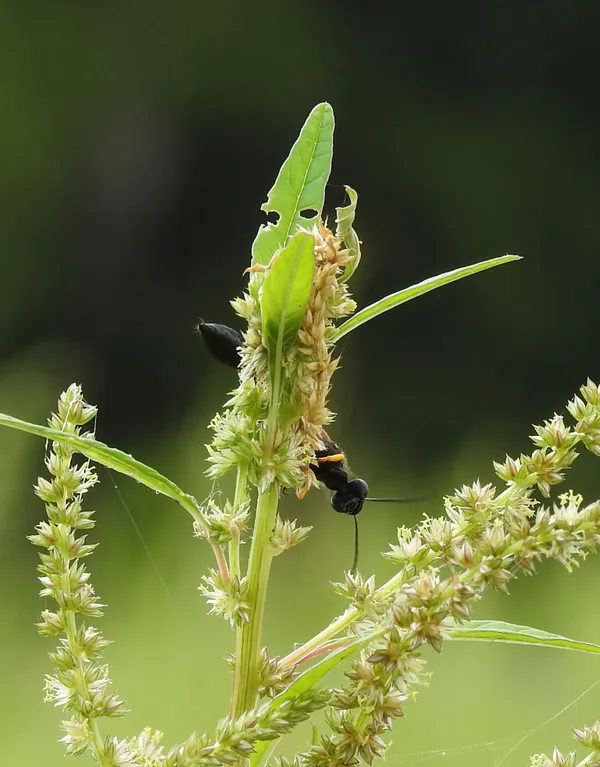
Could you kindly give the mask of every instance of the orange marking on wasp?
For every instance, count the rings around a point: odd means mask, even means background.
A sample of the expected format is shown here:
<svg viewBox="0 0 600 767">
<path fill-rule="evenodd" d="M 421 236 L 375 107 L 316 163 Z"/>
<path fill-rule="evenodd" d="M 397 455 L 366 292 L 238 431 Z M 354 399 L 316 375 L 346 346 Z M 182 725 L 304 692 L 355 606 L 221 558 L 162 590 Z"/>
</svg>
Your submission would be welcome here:
<svg viewBox="0 0 600 767">
<path fill-rule="evenodd" d="M 338 454 L 330 455 L 325 456 L 317 457 L 317 463 L 332 462 L 339 462 L 345 460 L 345 456 L 342 452 Z"/>
</svg>

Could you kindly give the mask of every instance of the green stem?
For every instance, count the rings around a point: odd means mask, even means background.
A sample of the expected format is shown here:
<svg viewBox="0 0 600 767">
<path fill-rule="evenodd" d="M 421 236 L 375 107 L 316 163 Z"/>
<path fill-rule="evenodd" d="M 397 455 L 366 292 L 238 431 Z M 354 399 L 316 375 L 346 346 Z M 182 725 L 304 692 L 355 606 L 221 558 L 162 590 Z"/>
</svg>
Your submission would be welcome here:
<svg viewBox="0 0 600 767">
<path fill-rule="evenodd" d="M 308 656 L 318 652 L 326 643 L 331 641 L 341 632 L 363 617 L 363 611 L 355 606 L 347 609 L 344 613 L 329 624 L 326 628 L 286 656 L 281 661 L 282 668 L 289 668 L 295 666 Z M 380 597 L 391 597 L 400 587 L 407 577 L 405 571 L 401 570 L 376 590 L 376 594 Z M 502 492 L 495 500 L 496 506 L 498 507 L 509 501 L 514 494 L 519 494 L 520 488 L 516 485 L 511 485 Z"/>
<path fill-rule="evenodd" d="M 211 542 L 211 546 L 215 555 L 216 562 L 221 579 L 226 583 L 230 580 L 230 575 L 223 547 L 216 543 Z"/>
<path fill-rule="evenodd" d="M 234 502 L 234 512 L 237 512 L 246 501 L 248 496 L 247 469 L 245 466 L 238 466 Z M 229 569 L 231 578 L 240 578 L 241 573 L 240 564 L 240 538 L 239 533 L 234 535 L 228 545 L 229 563 Z"/>
<path fill-rule="evenodd" d="M 287 668 L 295 666 L 303 660 L 307 656 L 312 654 L 342 631 L 347 628 L 360 617 L 360 612 L 358 608 L 349 608 L 345 613 L 337 618 L 318 634 L 290 653 L 281 660 L 281 664 L 282 668 Z"/>
<path fill-rule="evenodd" d="M 76 616 L 74 612 L 68 610 L 66 617 L 65 633 L 69 648 L 76 659 L 75 676 L 77 690 L 83 700 L 87 700 L 90 696 L 85 680 L 85 669 L 77 639 L 77 627 Z M 90 733 L 89 744 L 99 765 L 107 765 L 107 758 L 104 751 L 103 739 L 101 735 L 97 718 L 86 717 Z M 67 578 L 65 582 L 65 593 L 71 597 L 71 591 Z M 69 566 L 69 558 L 63 557 L 65 573 Z"/>
<path fill-rule="evenodd" d="M 274 483 L 263 489 L 259 490 L 257 506 L 248 570 L 248 600 L 250 608 L 249 622 L 237 628 L 235 676 L 231 707 L 231 715 L 236 718 L 251 708 L 255 702 L 258 684 L 258 667 L 260 644 L 260 637 L 270 568 L 273 557 L 269 545 L 276 518 L 279 494 L 277 485 Z"/>
<path fill-rule="evenodd" d="M 364 617 L 364 609 L 353 607 L 347 609 L 342 615 L 337 618 L 318 634 L 290 653 L 281 660 L 281 667 L 286 668 L 293 667 L 310 655 L 317 653 L 325 644 L 333 639 L 342 631 L 346 629 L 356 621 Z M 404 571 L 400 571 L 379 588 L 376 593 L 381 597 L 390 597 L 402 584 L 407 577 Z"/>
</svg>

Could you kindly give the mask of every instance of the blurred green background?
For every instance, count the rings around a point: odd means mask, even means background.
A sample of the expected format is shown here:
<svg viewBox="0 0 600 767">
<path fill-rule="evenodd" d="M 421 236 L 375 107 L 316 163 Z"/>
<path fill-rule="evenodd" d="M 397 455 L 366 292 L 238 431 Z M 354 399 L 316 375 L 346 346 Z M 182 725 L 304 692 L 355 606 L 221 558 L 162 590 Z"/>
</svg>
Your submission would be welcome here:
<svg viewBox="0 0 600 767">
<path fill-rule="evenodd" d="M 343 183 L 360 192 L 357 226 L 365 255 L 352 287 L 360 305 L 444 270 L 511 252 L 526 259 L 450 286 L 398 309 L 346 338 L 332 399 L 339 416 L 331 433 L 345 448 L 356 473 L 367 478 L 374 494 L 446 493 L 464 482 L 492 480 L 491 460 L 529 450 L 530 425 L 557 412 L 587 376 L 600 378 L 596 344 L 597 295 L 600 272 L 598 97 L 600 5 L 590 0 L 486 3 L 235 2 L 206 3 L 195 0 L 109 2 L 3 2 L 0 28 L 0 254 L 0 410 L 42 423 L 69 382 L 82 382 L 88 400 L 99 405 L 98 436 L 155 466 L 200 499 L 209 491 L 203 474 L 208 422 L 236 381 L 233 372 L 210 360 L 192 330 L 197 317 L 234 324 L 228 300 L 239 293 L 265 195 L 311 107 L 330 100 L 338 120 L 327 212 L 344 202 Z M 231 678 L 222 658 L 233 649 L 229 629 L 209 615 L 196 588 L 209 563 L 208 548 L 192 538 L 190 521 L 181 509 L 121 478 L 118 485 L 162 576 L 156 572 L 110 480 L 102 473 L 103 485 L 89 497 L 99 522 L 91 537 L 102 544 L 89 562 L 98 594 L 109 605 L 101 629 L 115 642 L 106 653 L 117 688 L 133 710 L 113 731 L 129 735 L 148 725 L 164 730 L 169 745 L 195 729 L 210 731 L 226 710 Z M 394 728 L 390 765 L 523 765 L 534 751 L 569 746 L 570 729 L 600 717 L 600 687 L 579 698 L 600 676 L 597 658 L 549 650 L 456 643 L 432 660 L 433 679 Z M 41 608 L 35 571 L 37 553 L 25 539 L 44 512 L 30 488 L 43 467 L 42 440 L 2 429 L 0 436 L 0 765 L 64 765 L 58 727 L 60 713 L 41 701 L 51 643 L 37 636 L 33 624 Z M 282 514 L 315 526 L 308 542 L 275 562 L 264 639 L 272 653 L 282 653 L 317 630 L 345 607 L 329 586 L 352 561 L 352 523 L 331 510 L 326 495 L 315 491 L 302 503 L 284 498 Z M 489 594 L 475 612 L 600 643 L 597 557 L 571 575 L 550 562 L 535 577 L 514 582 L 510 597 Z M 441 511 L 434 500 L 420 506 L 367 508 L 361 516 L 361 570 L 386 578 L 393 568 L 378 555 L 393 540 L 396 526 Z M 600 497 L 599 461 L 586 455 L 579 460 L 567 483 L 592 498 Z M 305 730 L 289 746 L 304 744 Z"/>
</svg>

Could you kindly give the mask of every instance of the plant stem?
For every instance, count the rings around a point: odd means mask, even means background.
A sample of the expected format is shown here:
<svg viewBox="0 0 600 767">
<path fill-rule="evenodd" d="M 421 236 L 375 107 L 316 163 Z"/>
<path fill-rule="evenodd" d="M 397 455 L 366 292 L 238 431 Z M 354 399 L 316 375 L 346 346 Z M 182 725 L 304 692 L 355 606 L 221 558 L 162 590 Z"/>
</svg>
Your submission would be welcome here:
<svg viewBox="0 0 600 767">
<path fill-rule="evenodd" d="M 363 611 L 357 607 L 350 607 L 344 613 L 333 621 L 323 630 L 299 647 L 290 653 L 281 660 L 282 669 L 292 667 L 304 660 L 308 659 L 307 656 L 314 656 L 320 649 L 353 623 L 363 617 Z M 404 572 L 400 571 L 379 588 L 376 593 L 383 597 L 389 597 L 398 589 L 406 577 Z"/>
<path fill-rule="evenodd" d="M 295 666 L 302 661 L 315 654 L 328 642 L 332 640 L 340 633 L 362 617 L 363 613 L 358 607 L 351 607 L 316 635 L 284 657 L 281 661 L 281 668 L 289 668 Z M 381 597 L 391 597 L 402 584 L 407 575 L 402 570 L 377 589 L 376 593 Z M 518 494 L 519 486 L 512 485 L 499 494 L 495 500 L 497 506 L 507 503 L 513 495 Z"/>
<path fill-rule="evenodd" d="M 246 501 L 248 496 L 247 477 L 247 470 L 245 466 L 238 466 L 234 502 L 234 509 L 236 513 Z M 240 538 L 239 534 L 233 535 L 231 540 L 228 545 L 229 563 L 229 569 L 231 578 L 240 578 L 241 571 L 240 568 Z"/>
<path fill-rule="evenodd" d="M 218 544 L 211 542 L 211 546 L 215 555 L 215 557 L 219 573 L 221 578 L 224 582 L 228 582 L 230 578 L 230 575 L 226 559 L 224 553 L 223 547 Z"/>
<path fill-rule="evenodd" d="M 78 694 L 85 700 L 89 697 L 89 692 L 85 679 L 85 672 L 84 665 L 78 645 L 76 616 L 74 612 L 68 611 L 66 623 L 65 632 L 68 645 L 71 652 L 76 659 L 75 674 L 75 682 Z M 89 744 L 98 763 L 101 767 L 107 764 L 107 758 L 104 751 L 103 741 L 98 722 L 96 718 L 87 717 L 86 721 L 89 726 Z M 71 591 L 66 578 L 65 593 L 71 597 Z M 65 556 L 64 561 L 65 573 L 68 569 L 69 565 L 69 561 Z"/>
<path fill-rule="evenodd" d="M 248 601 L 250 608 L 249 622 L 238 627 L 237 632 L 234 685 L 231 704 L 231 715 L 236 718 L 252 707 L 255 701 L 258 683 L 258 665 L 260 645 L 260 636 L 269 574 L 273 555 L 270 550 L 270 538 L 274 527 L 278 503 L 278 486 L 274 483 L 259 490 L 256 515 L 248 568 Z"/>
<path fill-rule="evenodd" d="M 281 668 L 287 668 L 292 667 L 298 664 L 308 656 L 313 654 L 321 648 L 325 643 L 329 641 L 359 618 L 361 612 L 356 608 L 350 608 L 337 618 L 318 634 L 290 653 L 281 660 Z"/>
</svg>

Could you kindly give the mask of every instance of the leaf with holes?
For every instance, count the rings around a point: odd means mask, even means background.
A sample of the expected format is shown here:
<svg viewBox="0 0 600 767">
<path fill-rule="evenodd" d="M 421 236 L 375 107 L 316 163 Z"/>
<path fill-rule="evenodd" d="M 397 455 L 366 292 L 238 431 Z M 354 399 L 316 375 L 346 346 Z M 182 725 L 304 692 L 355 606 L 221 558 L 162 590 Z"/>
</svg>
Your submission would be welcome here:
<svg viewBox="0 0 600 767">
<path fill-rule="evenodd" d="M 342 277 L 342 281 L 347 281 L 355 271 L 359 264 L 361 258 L 360 241 L 352 225 L 355 217 L 358 198 L 357 192 L 349 186 L 344 186 L 350 200 L 347 206 L 336 208 L 336 235 L 342 238 L 346 247 L 350 252 L 350 260 L 346 266 Z"/>
<path fill-rule="evenodd" d="M 268 350 L 270 364 L 273 402 L 277 407 L 281 377 L 281 366 L 284 353 L 296 339 L 310 296 L 314 272 L 314 237 L 308 233 L 298 232 L 274 260 L 264 283 L 261 300 L 262 327 L 264 340 Z"/>
<path fill-rule="evenodd" d="M 252 264 L 267 265 L 278 250 L 284 247 L 300 226 L 309 227 L 320 219 L 323 210 L 326 185 L 330 174 L 333 150 L 334 117 L 332 107 L 327 103 L 320 103 L 312 110 L 281 169 L 265 203 L 260 207 L 264 212 L 278 214 L 278 222 L 261 225 L 252 247 Z"/>
</svg>

